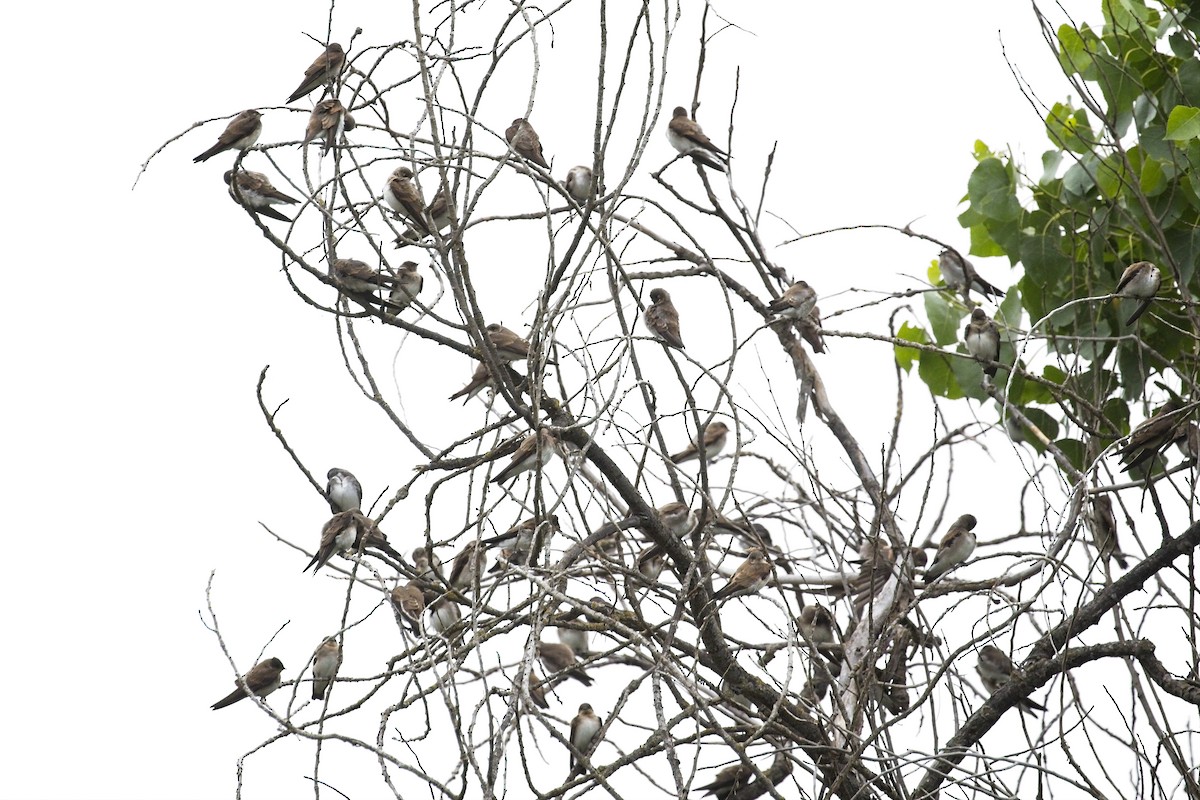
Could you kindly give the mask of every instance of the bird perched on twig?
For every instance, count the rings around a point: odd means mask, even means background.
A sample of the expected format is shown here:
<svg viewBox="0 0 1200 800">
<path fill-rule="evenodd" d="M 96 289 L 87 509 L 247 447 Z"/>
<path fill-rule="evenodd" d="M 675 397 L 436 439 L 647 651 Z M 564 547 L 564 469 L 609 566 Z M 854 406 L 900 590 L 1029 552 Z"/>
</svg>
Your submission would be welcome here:
<svg viewBox="0 0 1200 800">
<path fill-rule="evenodd" d="M 388 297 L 388 301 L 392 309 L 397 313 L 407 308 L 417 296 L 423 287 L 423 277 L 418 271 L 416 262 L 406 261 L 400 265 L 394 278 L 393 286 Z"/>
<path fill-rule="evenodd" d="M 335 467 L 329 470 L 327 474 L 327 484 L 325 494 L 333 513 L 337 513 L 361 508 L 362 496 L 362 487 L 358 480 L 350 471 Z"/>
<path fill-rule="evenodd" d="M 727 444 L 729 429 L 723 421 L 714 421 L 706 426 L 700 435 L 682 451 L 671 456 L 670 460 L 675 464 L 681 464 L 691 460 L 699 460 L 702 451 L 707 462 L 714 461 Z"/>
<path fill-rule="evenodd" d="M 717 800 L 728 800 L 733 797 L 750 783 L 754 776 L 752 768 L 746 763 L 739 762 L 726 767 L 719 771 L 711 782 L 697 789 L 711 795 Z"/>
<path fill-rule="evenodd" d="M 1181 412 L 1184 407 L 1183 401 L 1172 395 L 1156 413 L 1136 427 L 1132 432 L 1126 445 L 1117 452 L 1124 466 L 1121 472 L 1127 472 L 1143 465 L 1150 466 L 1155 458 L 1171 445 L 1187 435 L 1185 427 L 1186 420 Z"/>
<path fill-rule="evenodd" d="M 502 483 L 521 474 L 547 465 L 557 449 L 557 438 L 548 430 L 543 428 L 526 436 L 513 454 L 509 463 L 492 478 L 491 483 Z"/>
<path fill-rule="evenodd" d="M 1107 561 L 1114 560 L 1121 569 L 1128 569 L 1128 564 L 1119 548 L 1116 518 L 1111 500 L 1108 495 L 1093 495 L 1086 519 L 1091 530 L 1094 542 L 1100 556 Z"/>
<path fill-rule="evenodd" d="M 312 700 L 320 700 L 325 697 L 336 676 L 342 662 L 342 649 L 335 637 L 326 637 L 313 654 L 313 687 Z"/>
<path fill-rule="evenodd" d="M 505 132 L 505 138 L 513 151 L 524 159 L 534 163 L 545 169 L 550 168 L 544 157 L 540 139 L 530 123 L 524 118 L 516 118 Z"/>
<path fill-rule="evenodd" d="M 1116 295 L 1137 299 L 1142 301 L 1134 312 L 1126 321 L 1125 325 L 1131 325 L 1139 319 L 1151 305 L 1161 286 L 1162 280 L 1160 271 L 1153 263 L 1146 261 L 1140 261 L 1129 265 L 1124 271 L 1114 291 Z"/>
<path fill-rule="evenodd" d="M 777 315 L 795 321 L 799 321 L 807 317 L 816 305 L 817 299 L 817 294 L 806 281 L 801 280 L 794 283 L 778 298 L 774 300 L 768 305 L 768 310 Z"/>
<path fill-rule="evenodd" d="M 665 289 L 655 288 L 650 293 L 651 304 L 645 309 L 644 320 L 647 329 L 666 346 L 681 350 L 685 349 L 680 335 L 679 314 L 672 302 L 669 294 Z"/>
<path fill-rule="evenodd" d="M 591 704 L 584 703 L 579 706 L 579 712 L 572 720 L 569 738 L 570 746 L 570 771 L 568 780 L 578 775 L 582 775 L 584 771 L 583 759 L 588 757 L 599 741 L 597 737 L 603 725 L 602 719 L 595 714 Z"/>
<path fill-rule="evenodd" d="M 536 651 L 538 656 L 549 675 L 561 673 L 582 683 L 586 686 L 592 685 L 593 681 L 583 668 L 578 665 L 576 656 L 572 648 L 564 644 L 539 641 L 536 646 Z"/>
<path fill-rule="evenodd" d="M 415 635 L 421 635 L 421 621 L 426 608 L 426 601 L 421 587 L 413 580 L 403 585 L 396 586 L 390 594 L 390 600 L 398 623 L 402 625 L 407 624 Z"/>
<path fill-rule="evenodd" d="M 450 396 L 448 400 L 455 400 L 461 397 L 466 397 L 464 404 L 485 388 L 491 388 L 493 385 L 491 374 L 484 362 L 478 362 L 471 379 L 466 386 L 461 389 Z"/>
<path fill-rule="evenodd" d="M 319 102 L 312 111 L 301 146 L 305 146 L 320 135 L 324 137 L 323 155 L 327 154 L 335 145 L 340 134 L 354 129 L 356 125 L 354 118 L 344 106 L 335 97 Z"/>
<path fill-rule="evenodd" d="M 938 266 L 947 287 L 956 290 L 962 290 L 970 280 L 970 289 L 982 295 L 986 298 L 1002 298 L 1005 293 L 979 276 L 971 262 L 955 250 L 948 248 L 939 253 Z"/>
<path fill-rule="evenodd" d="M 262 129 L 261 112 L 255 109 L 249 109 L 240 113 L 231 120 L 214 145 L 193 159 L 193 163 L 200 163 L 222 152 L 232 149 L 247 150 L 255 144 L 261 134 Z"/>
<path fill-rule="evenodd" d="M 340 75 L 345 64 L 345 53 L 341 45 L 337 43 L 330 43 L 322 54 L 306 69 L 304 78 L 298 87 L 289 97 L 287 102 L 291 103 L 310 93 L 314 89 L 324 84 L 336 81 Z"/>
<path fill-rule="evenodd" d="M 580 165 L 573 167 L 569 170 L 566 178 L 561 184 L 567 193 L 581 206 L 586 204 L 595 194 L 595 189 L 593 173 L 590 167 Z"/>
<path fill-rule="evenodd" d="M 715 602 L 731 597 L 756 593 L 769 583 L 772 571 L 771 562 L 760 548 L 750 548 L 747 558 L 737 569 L 727 584 L 713 595 Z"/>
<path fill-rule="evenodd" d="M 972 514 L 964 514 L 955 521 L 942 539 L 932 563 L 925 573 L 925 579 L 927 583 L 931 582 L 967 560 L 973 554 L 977 541 L 976 535 L 972 532 L 978 522 Z"/>
<path fill-rule="evenodd" d="M 984 687 L 989 693 L 994 693 L 1009 683 L 1017 670 L 1008 655 L 998 648 L 991 644 L 983 646 L 978 652 L 977 669 Z M 1022 713 L 1033 715 L 1035 711 L 1045 711 L 1046 707 L 1031 700 L 1026 696 L 1018 700 L 1016 704 Z"/>
<path fill-rule="evenodd" d="M 724 171 L 729 157 L 726 152 L 715 145 L 703 131 L 700 125 L 689 118 L 687 110 L 683 107 L 676 107 L 667 128 L 667 137 L 669 142 L 679 153 L 689 155 L 694 161 L 719 171 Z"/>
<path fill-rule="evenodd" d="M 233 199 L 248 208 L 256 214 L 291 223 L 292 219 L 271 206 L 282 204 L 296 204 L 300 201 L 276 189 L 264 173 L 242 170 L 236 172 L 229 170 L 224 173 L 224 180 L 228 187 L 228 192 Z"/>
<path fill-rule="evenodd" d="M 396 280 L 379 272 L 362 261 L 354 259 L 334 259 L 328 263 L 328 272 L 331 278 L 340 286 L 347 291 L 360 294 L 373 295 L 384 289 L 390 289 Z"/>
<path fill-rule="evenodd" d="M 224 708 L 248 696 L 247 691 L 254 696 L 266 697 L 281 686 L 281 672 L 285 668 L 282 662 L 276 658 L 269 658 L 256 665 L 237 681 L 237 688 L 228 695 L 211 706 L 213 710 Z"/>
<path fill-rule="evenodd" d="M 989 378 L 994 378 L 998 368 L 995 362 L 999 361 L 1000 349 L 1000 335 L 998 326 L 981 307 L 976 307 L 972 312 L 970 320 L 964 330 L 964 339 L 968 352 L 977 360 L 983 363 L 983 373 Z"/>
</svg>

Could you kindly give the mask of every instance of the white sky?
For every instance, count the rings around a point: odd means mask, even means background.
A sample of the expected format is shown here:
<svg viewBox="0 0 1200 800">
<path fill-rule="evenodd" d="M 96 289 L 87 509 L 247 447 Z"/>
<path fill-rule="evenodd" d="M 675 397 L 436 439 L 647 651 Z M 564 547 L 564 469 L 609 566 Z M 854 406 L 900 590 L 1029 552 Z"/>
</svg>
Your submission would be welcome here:
<svg viewBox="0 0 1200 800">
<path fill-rule="evenodd" d="M 198 613 L 210 571 L 216 569 L 216 604 L 235 658 L 250 667 L 260 646 L 283 621 L 293 620 L 269 653 L 281 656 L 293 678 L 335 617 L 340 586 L 302 574 L 303 559 L 274 542 L 257 522 L 313 540 L 328 514 L 264 425 L 252 392 L 262 366 L 269 364 L 268 398 L 315 470 L 338 464 L 356 471 L 371 498 L 409 476 L 414 455 L 347 383 L 329 319 L 300 304 L 279 274 L 275 253 L 224 194 L 228 158 L 193 166 L 191 158 L 214 141 L 221 122 L 187 135 L 154 161 L 135 192 L 138 167 L 165 140 L 195 121 L 278 103 L 293 89 L 317 50 L 301 31 L 321 36 L 328 6 L 318 2 L 210 2 L 187 9 L 142 1 L 112 4 L 22 4 L 5 10 L 11 50 L 3 480 L 13 516 L 0 596 L 10 645 L 0 671 L 7 687 L 0 796 L 82 798 L 226 797 L 233 789 L 235 758 L 269 734 L 272 726 L 248 704 L 213 713 L 208 706 L 233 687 L 227 665 Z M 1046 100 L 1067 93 L 1027 3 L 728 4 L 725 13 L 755 35 L 730 31 L 714 42 L 700 120 L 716 141 L 725 141 L 730 76 L 734 63 L 742 70 L 737 156 L 747 166 L 761 161 L 774 138 L 781 141 L 768 206 L 806 232 L 859 223 L 904 224 L 919 217 L 918 229 L 966 248 L 967 238 L 955 221 L 979 137 L 996 149 L 1010 143 L 1035 163 L 1046 143 L 1041 123 L 1017 88 L 1001 55 L 1001 35 L 1010 57 Z M 935 249 L 893 235 L 873 232 L 826 237 L 779 250 L 777 260 L 827 293 L 850 285 L 901 288 L 922 276 Z M 841 342 L 818 365 L 869 450 L 891 424 L 891 398 L 872 406 L 870 389 L 883 368 L 890 375 L 891 348 Z M 339 2 L 334 38 L 345 43 L 356 25 L 364 44 L 411 36 L 405 4 Z M 471 365 L 403 364 L 402 376 L 429 382 L 431 412 L 410 391 L 404 396 L 410 416 L 436 412 L 437 402 L 469 378 Z M 561 76 L 547 75 L 545 111 L 534 110 L 557 172 L 590 158 L 569 148 L 548 118 Z M 694 40 L 680 41 L 675 56 L 683 64 L 665 106 L 690 101 Z M 250 798 L 304 790 L 291 769 L 289 784 L 269 783 L 274 764 L 252 769 Z M 270 112 L 263 141 L 285 138 L 279 127 L 302 127 L 307 115 Z M 471 431 L 482 411 L 456 409 L 440 423 Z M 654 170 L 673 155 L 657 136 L 645 161 Z M 1004 262 L 977 261 L 986 277 L 1007 285 Z M 282 757 L 311 758 L 308 744 L 278 747 Z M 343 406 L 350 419 L 335 427 L 326 415 Z M 559 31 L 557 58 L 569 51 L 569 31 Z M 517 328 L 527 296 L 506 313 Z M 403 551 L 403 525 L 386 528 Z M 1015 525 L 1015 510 L 993 518 Z"/>
</svg>

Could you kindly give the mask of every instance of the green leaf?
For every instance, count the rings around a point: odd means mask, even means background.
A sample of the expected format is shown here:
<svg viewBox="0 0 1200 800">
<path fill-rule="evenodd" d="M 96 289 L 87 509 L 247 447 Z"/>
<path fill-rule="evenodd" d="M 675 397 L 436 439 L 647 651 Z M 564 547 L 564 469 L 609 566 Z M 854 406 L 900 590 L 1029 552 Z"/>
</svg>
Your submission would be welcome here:
<svg viewBox="0 0 1200 800">
<path fill-rule="evenodd" d="M 1094 154 L 1089 153 L 1071 166 L 1063 176 L 1063 186 L 1065 191 L 1076 197 L 1082 197 L 1088 194 L 1096 185 L 1095 172 L 1098 159 Z M 1070 202 L 1069 198 L 1066 202 Z"/>
<path fill-rule="evenodd" d="M 945 346 L 958 340 L 958 328 L 963 316 L 963 310 L 961 304 L 951 305 L 945 293 L 939 292 L 926 292 L 924 296 L 926 314 L 931 326 L 935 343 L 939 346 Z"/>
<path fill-rule="evenodd" d="M 950 399 L 958 399 L 964 396 L 962 389 L 952 371 L 950 364 L 951 359 L 946 355 L 937 353 L 923 352 L 920 357 L 918 373 L 930 390 L 932 394 Z"/>
<path fill-rule="evenodd" d="M 1065 24 L 1060 26 L 1057 32 L 1059 43 L 1059 61 L 1063 70 L 1067 75 L 1078 74 L 1085 79 L 1090 79 L 1094 77 L 1092 69 L 1093 61 L 1090 50 L 1098 43 L 1095 36 L 1087 26 L 1077 29 L 1070 25 Z"/>
<path fill-rule="evenodd" d="M 1072 152 L 1083 154 L 1091 151 L 1097 138 L 1091 129 L 1085 111 L 1081 109 L 1077 110 L 1068 104 L 1056 103 L 1048 113 L 1045 122 L 1047 134 L 1051 141 L 1063 148 Z"/>
<path fill-rule="evenodd" d="M 1200 108 L 1182 105 L 1177 105 L 1171 111 L 1167 122 L 1165 139 L 1178 142 L 1187 142 L 1200 137 Z"/>
<path fill-rule="evenodd" d="M 1085 449 L 1084 445 L 1081 441 L 1073 439 L 1060 439 L 1053 442 L 1064 454 L 1067 458 L 1070 464 L 1077 470 L 1082 471 L 1084 462 L 1085 453 Z"/>
<path fill-rule="evenodd" d="M 985 225 L 972 225 L 969 230 L 970 236 L 970 242 L 969 253 L 974 256 L 985 257 L 996 257 L 1008 255 L 1003 248 L 992 238 Z"/>
<path fill-rule="evenodd" d="M 1015 189 L 1009 171 L 1001 160 L 993 157 L 984 159 L 974 169 L 968 181 L 968 195 L 973 208 L 991 220 L 1010 221 L 1016 219 L 1020 212 L 1020 207 L 1015 195 Z"/>
<path fill-rule="evenodd" d="M 1108 198 L 1116 198 L 1127 184 L 1129 178 L 1126 164 L 1119 153 L 1113 153 L 1108 156 L 1097 165 L 1096 175 L 1097 185 L 1101 192 Z"/>
<path fill-rule="evenodd" d="M 929 338 L 923 329 L 904 322 L 897 333 L 897 338 L 920 344 L 930 344 Z M 920 357 L 922 351 L 897 345 L 894 348 L 897 363 L 906 373 L 910 371 L 912 366 Z"/>
<path fill-rule="evenodd" d="M 1036 426 L 1050 441 L 1055 440 L 1059 433 L 1059 425 L 1055 419 L 1043 410 L 1035 408 L 1026 408 L 1021 410 L 1032 424 Z M 1037 437 L 1027 432 L 1026 439 L 1039 453 L 1045 452 L 1045 447 Z"/>
</svg>

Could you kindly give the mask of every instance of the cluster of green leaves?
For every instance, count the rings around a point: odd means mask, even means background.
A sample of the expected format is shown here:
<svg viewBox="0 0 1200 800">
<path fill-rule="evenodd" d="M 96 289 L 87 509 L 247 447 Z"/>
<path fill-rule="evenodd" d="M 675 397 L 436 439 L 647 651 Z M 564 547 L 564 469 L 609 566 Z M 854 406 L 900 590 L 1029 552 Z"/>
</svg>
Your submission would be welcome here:
<svg viewBox="0 0 1200 800">
<path fill-rule="evenodd" d="M 1141 0 L 1102 0 L 1103 28 L 1063 26 L 1057 30 L 1058 61 L 1081 101 L 1054 103 L 1044 121 L 1053 148 L 1043 154 L 1040 177 L 1022 170 L 1010 153 L 995 152 L 979 141 L 960 223 L 970 231 L 970 255 L 1005 256 L 1024 273 L 993 316 L 1002 324 L 1016 328 L 1024 313 L 1032 334 L 1043 342 L 1029 349 L 1050 361 L 1038 374 L 1067 391 L 1066 397 L 1042 384 L 1017 379 L 1009 389 L 1009 400 L 1018 405 L 1063 403 L 1110 440 L 1129 431 L 1130 401 L 1144 397 L 1147 382 L 1162 375 L 1169 384 L 1189 386 L 1194 382 L 1200 333 L 1185 302 L 1200 294 L 1195 267 L 1200 254 L 1200 19 L 1180 3 L 1169 1 L 1152 8 Z M 979 368 L 968 361 L 897 347 L 897 360 L 906 368 L 919 361 L 919 373 L 935 396 L 981 398 Z M 1135 301 L 1107 299 L 1127 265 L 1144 259 L 1161 267 L 1165 282 L 1152 309 L 1132 327 L 1124 325 Z M 907 324 L 899 337 L 944 346 L 958 342 L 968 308 L 949 292 L 927 295 L 926 309 L 932 334 Z M 1006 346 L 1001 357 L 1010 364 L 1015 354 Z"/>
</svg>

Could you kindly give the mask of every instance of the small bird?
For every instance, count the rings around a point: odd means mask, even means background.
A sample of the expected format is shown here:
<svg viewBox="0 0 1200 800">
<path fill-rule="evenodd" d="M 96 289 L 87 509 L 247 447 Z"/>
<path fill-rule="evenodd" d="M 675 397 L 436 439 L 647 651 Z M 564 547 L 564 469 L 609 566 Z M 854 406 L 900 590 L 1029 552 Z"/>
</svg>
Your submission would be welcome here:
<svg viewBox="0 0 1200 800">
<path fill-rule="evenodd" d="M 294 102 L 309 93 L 314 89 L 328 82 L 336 81 L 340 75 L 345 64 L 345 54 L 340 43 L 330 43 L 322 54 L 306 69 L 303 81 L 287 100 L 288 103 Z"/>
<path fill-rule="evenodd" d="M 598 736 L 603 724 L 602 719 L 595 714 L 591 705 L 583 702 L 579 707 L 578 714 L 572 719 L 569 738 L 570 746 L 570 771 L 568 780 L 578 775 L 582 775 L 584 771 L 583 759 L 589 757 L 592 750 L 598 742 Z"/>
<path fill-rule="evenodd" d="M 588 631 L 563 627 L 558 627 L 557 630 L 558 637 L 560 642 L 570 647 L 577 657 L 584 658 L 589 654 L 589 650 Z"/>
<path fill-rule="evenodd" d="M 418 188 L 412 181 L 414 174 L 408 166 L 402 166 L 393 171 L 384 189 L 382 195 L 388 206 L 399 215 L 409 221 L 412 226 L 423 234 L 430 232 L 430 225 L 425 213 L 426 206 Z"/>
<path fill-rule="evenodd" d="M 667 138 L 671 145 L 681 154 L 688 154 L 697 162 L 719 171 L 724 170 L 728 154 L 716 146 L 703 132 L 699 124 L 689 118 L 687 110 L 682 107 L 676 107 L 667 128 Z"/>
<path fill-rule="evenodd" d="M 335 637 L 327 637 L 316 650 L 313 657 L 313 689 L 312 700 L 318 700 L 324 699 L 342 663 L 342 650 Z"/>
<path fill-rule="evenodd" d="M 707 461 L 712 462 L 724 448 L 728 440 L 729 427 L 723 422 L 715 421 L 706 426 L 700 436 L 683 450 L 670 457 L 671 462 L 678 465 L 693 460 L 699 460 L 702 450 Z"/>
<path fill-rule="evenodd" d="M 1182 401 L 1172 395 L 1156 413 L 1136 427 L 1132 432 L 1126 445 L 1120 449 L 1118 453 L 1124 466 L 1121 471 L 1127 472 L 1144 464 L 1149 465 L 1162 452 L 1172 444 L 1186 437 L 1185 422 L 1182 414 L 1178 413 L 1184 406 Z"/>
<path fill-rule="evenodd" d="M 386 536 L 378 527 L 374 521 L 360 514 L 359 537 L 354 544 L 354 550 L 376 550 L 385 554 L 397 562 L 403 561 L 402 556 L 390 546 Z"/>
<path fill-rule="evenodd" d="M 698 790 L 714 796 L 715 800 L 727 800 L 735 796 L 737 792 L 748 785 L 754 777 L 753 771 L 749 765 L 741 762 L 726 767 L 719 771 L 712 782 L 698 788 Z"/>
<path fill-rule="evenodd" d="M 536 544 L 540 551 L 546 540 L 559 530 L 557 517 L 552 516 L 548 519 L 542 520 L 535 518 L 528 519 L 514 526 L 502 534 L 480 541 L 483 545 L 500 548 L 502 558 L 506 565 L 516 564 L 527 565 Z M 497 564 L 488 572 L 498 572 L 505 569 L 505 565 Z"/>
<path fill-rule="evenodd" d="M 505 138 L 514 152 L 521 157 L 538 165 L 545 169 L 549 169 L 549 164 L 545 161 L 539 137 L 529 122 L 523 118 L 516 118 L 505 132 Z"/>
<path fill-rule="evenodd" d="M 424 238 L 431 235 L 435 231 L 442 231 L 450 225 L 453 219 L 448 198 L 449 186 L 443 185 L 435 194 L 433 200 L 426 206 L 419 220 L 412 222 L 409 226 L 395 241 L 397 247 L 418 243 Z"/>
<path fill-rule="evenodd" d="M 828 655 L 835 647 L 840 634 L 836 621 L 831 612 L 822 605 L 813 603 L 803 607 L 797 620 L 797 627 L 804 641 L 814 647 L 819 651 Z"/>
<path fill-rule="evenodd" d="M 775 314 L 796 321 L 800 321 L 807 317 L 816 305 L 817 299 L 817 294 L 806 281 L 801 280 L 794 283 L 778 298 L 774 300 L 768 305 L 768 309 Z"/>
<path fill-rule="evenodd" d="M 998 648 L 989 644 L 982 647 L 979 651 L 977 661 L 977 671 L 986 690 L 990 693 L 994 693 L 1009 683 L 1015 672 L 1014 666 L 1008 655 Z M 1045 711 L 1046 707 L 1026 698 L 1022 698 L 1015 704 L 1024 713 L 1033 715 L 1035 711 Z"/>
<path fill-rule="evenodd" d="M 981 307 L 976 307 L 972 312 L 970 320 L 964 330 L 964 339 L 968 352 L 977 360 L 983 363 L 983 373 L 993 379 L 998 368 L 994 362 L 998 361 L 1000 353 L 1000 339 L 999 328 Z"/>
<path fill-rule="evenodd" d="M 247 690 L 255 696 L 266 697 L 281 686 L 281 672 L 285 668 L 282 662 L 276 658 L 269 658 L 259 663 L 243 676 L 237 683 L 237 688 L 228 695 L 211 706 L 213 710 L 221 709 L 237 702 L 247 696 Z"/>
<path fill-rule="evenodd" d="M 826 353 L 823 336 L 821 332 L 822 322 L 819 309 L 815 304 L 810 312 L 798 321 L 799 331 L 802 337 L 807 342 L 814 353 Z"/>
<path fill-rule="evenodd" d="M 396 313 L 406 310 L 422 289 L 424 279 L 417 269 L 417 262 L 407 261 L 400 265 L 394 279 L 394 283 L 388 297 L 388 302 Z"/>
<path fill-rule="evenodd" d="M 472 541 L 467 543 L 453 561 L 447 581 L 452 588 L 460 592 L 472 590 L 475 586 L 480 576 L 485 556 L 477 541 Z"/>
<path fill-rule="evenodd" d="M 1195 423 L 1187 423 L 1183 428 L 1181 433 L 1176 441 L 1178 447 L 1185 457 L 1192 460 L 1200 459 L 1200 427 Z"/>
<path fill-rule="evenodd" d="M 657 508 L 656 512 L 663 527 L 670 533 L 678 537 L 682 537 L 691 532 L 696 523 L 696 514 L 692 509 L 682 502 L 674 501 Z"/>
<path fill-rule="evenodd" d="M 301 146 L 306 146 L 320 135 L 324 137 L 324 146 L 322 150 L 322 155 L 327 154 L 336 143 L 340 133 L 352 131 L 356 124 L 353 117 L 341 103 L 335 97 L 319 102 L 312 111 Z"/>
<path fill-rule="evenodd" d="M 412 559 L 414 567 L 414 579 L 426 586 L 441 584 L 439 579 L 442 574 L 442 566 L 435 554 L 432 561 L 425 547 L 418 547 L 412 551 Z"/>
<path fill-rule="evenodd" d="M 428 605 L 430 613 L 430 630 L 437 635 L 443 635 L 461 620 L 461 613 L 458 605 L 447 597 L 441 596 Z"/>
<path fill-rule="evenodd" d="M 1128 564 L 1123 553 L 1119 550 L 1117 521 L 1111 500 L 1108 495 L 1101 494 L 1093 496 L 1086 519 L 1091 530 L 1094 543 L 1101 557 L 1107 561 L 1114 560 L 1121 569 L 1128 569 Z"/>
<path fill-rule="evenodd" d="M 487 338 L 495 350 L 498 359 L 507 363 L 527 359 L 529 355 L 529 342 L 509 329 L 497 323 L 493 323 L 486 326 Z"/>
<path fill-rule="evenodd" d="M 1152 263 L 1147 261 L 1140 261 L 1129 265 L 1124 271 L 1115 289 L 1114 294 L 1142 300 L 1141 304 L 1126 321 L 1125 325 L 1131 325 L 1145 313 L 1152 303 L 1161 286 L 1162 281 L 1160 269 Z"/>
<path fill-rule="evenodd" d="M 639 552 L 636 561 L 636 568 L 639 574 L 650 583 L 656 582 L 665 567 L 665 552 L 657 545 L 650 545 Z"/>
<path fill-rule="evenodd" d="M 571 168 L 562 184 L 566 192 L 578 203 L 582 206 L 595 195 L 594 178 L 590 167 L 580 165 Z"/>
<path fill-rule="evenodd" d="M 970 289 L 982 295 L 986 298 L 998 298 L 1003 297 L 1005 293 L 979 276 L 971 262 L 955 250 L 948 248 L 939 253 L 938 266 L 947 287 L 956 290 L 961 290 L 966 284 L 968 274 L 970 277 Z"/>
<path fill-rule="evenodd" d="M 478 362 L 471 379 L 467 385 L 450 396 L 448 400 L 455 400 L 461 397 L 465 397 L 464 404 L 485 388 L 491 388 L 494 386 L 490 372 L 484 362 Z"/>
<path fill-rule="evenodd" d="M 250 109 L 240 113 L 231 120 L 214 145 L 193 159 L 194 163 L 204 162 L 215 155 L 231 149 L 246 150 L 254 145 L 262 132 L 261 111 Z"/>
<path fill-rule="evenodd" d="M 747 559 L 739 566 L 727 584 L 713 595 L 715 602 L 731 597 L 756 593 L 768 584 L 771 578 L 772 566 L 765 554 L 760 548 L 755 547 L 750 549 L 747 555 Z"/>
<path fill-rule="evenodd" d="M 680 336 L 679 315 L 671 300 L 667 290 L 660 288 L 655 288 L 650 293 L 651 304 L 645 309 L 644 320 L 647 329 L 666 346 L 684 350 L 684 345 Z"/>
<path fill-rule="evenodd" d="M 925 578 L 927 583 L 931 582 L 967 560 L 976 548 L 977 537 L 972 531 L 978 522 L 972 514 L 964 514 L 955 521 L 941 541 L 932 564 L 926 571 Z"/>
<path fill-rule="evenodd" d="M 528 434 L 512 455 L 510 462 L 492 478 L 491 483 L 503 483 L 525 472 L 546 466 L 557 449 L 557 438 L 548 429 L 540 429 L 535 433 Z"/>
<path fill-rule="evenodd" d="M 373 295 L 383 289 L 389 289 L 394 286 L 395 280 L 389 276 L 383 275 L 363 261 L 352 259 L 335 259 L 329 263 L 328 271 L 331 278 L 347 291 L 362 294 Z"/>
<path fill-rule="evenodd" d="M 538 657 L 550 676 L 561 672 L 567 677 L 572 678 L 589 687 L 594 682 L 582 667 L 578 665 L 576 656 L 572 648 L 564 644 L 539 641 L 536 648 Z"/>
<path fill-rule="evenodd" d="M 292 222 L 291 218 L 271 206 L 279 204 L 297 204 L 298 200 L 276 189 L 263 173 L 241 170 L 236 172 L 229 170 L 224 173 L 224 180 L 227 185 L 230 196 L 257 214 L 283 221 Z"/>
<path fill-rule="evenodd" d="M 336 554 L 344 553 L 354 548 L 361 534 L 366 520 L 358 510 L 353 509 L 335 514 L 323 527 L 319 548 L 302 572 L 307 570 L 315 565 L 314 575 Z"/>
<path fill-rule="evenodd" d="M 421 632 L 421 621 L 426 608 L 426 602 L 423 591 L 415 581 L 411 581 L 403 585 L 396 586 L 390 594 L 390 599 L 398 624 L 406 624 L 410 627 L 414 634 L 419 636 Z"/>
<path fill-rule="evenodd" d="M 545 695 L 545 687 L 542 679 L 536 676 L 532 669 L 528 674 L 528 685 L 530 698 L 535 705 L 543 709 L 549 709 L 550 707 Z"/>
<path fill-rule="evenodd" d="M 327 485 L 325 495 L 334 514 L 359 509 L 362 501 L 362 488 L 357 478 L 351 472 L 334 466 L 327 472 Z"/>
</svg>

